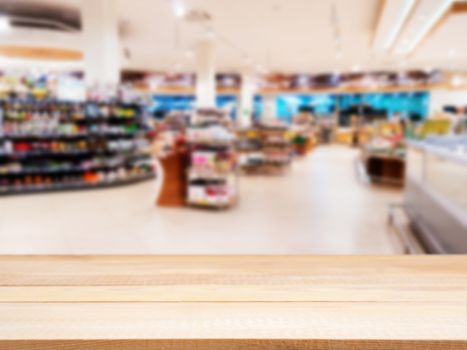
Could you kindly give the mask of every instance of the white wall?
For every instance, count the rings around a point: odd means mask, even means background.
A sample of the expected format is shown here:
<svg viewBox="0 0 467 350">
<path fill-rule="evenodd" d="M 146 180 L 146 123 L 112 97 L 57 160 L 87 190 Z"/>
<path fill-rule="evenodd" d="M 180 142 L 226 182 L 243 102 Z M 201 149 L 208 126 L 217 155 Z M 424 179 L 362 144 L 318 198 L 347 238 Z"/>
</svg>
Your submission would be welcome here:
<svg viewBox="0 0 467 350">
<path fill-rule="evenodd" d="M 462 106 L 467 106 L 467 90 L 458 90 L 454 91 L 450 90 L 432 90 L 430 93 L 430 115 L 441 112 L 443 107 L 447 105 Z"/>
</svg>

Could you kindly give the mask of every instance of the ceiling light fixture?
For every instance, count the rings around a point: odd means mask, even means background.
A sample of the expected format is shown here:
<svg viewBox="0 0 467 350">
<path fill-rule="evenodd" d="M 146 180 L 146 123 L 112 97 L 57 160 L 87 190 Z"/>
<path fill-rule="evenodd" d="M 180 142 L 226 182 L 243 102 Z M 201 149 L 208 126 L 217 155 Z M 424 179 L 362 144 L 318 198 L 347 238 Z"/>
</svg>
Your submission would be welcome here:
<svg viewBox="0 0 467 350">
<path fill-rule="evenodd" d="M 182 0 L 171 0 L 173 13 L 176 18 L 182 18 L 185 16 L 186 12 L 186 10 Z"/>
<path fill-rule="evenodd" d="M 392 46 L 406 19 L 416 2 L 415 0 L 406 0 L 400 13 L 400 15 L 392 29 L 384 45 L 384 49 L 387 50 Z"/>
<path fill-rule="evenodd" d="M 406 48 L 406 52 L 408 53 L 415 49 L 415 48 L 435 24 L 443 15 L 449 8 L 452 4 L 454 0 L 443 0 L 438 3 L 438 7 L 431 14 L 431 16 L 427 16 L 427 19 L 424 21 L 424 25 L 419 29 L 418 33 L 414 37 L 411 42 Z"/>
<path fill-rule="evenodd" d="M 464 78 L 459 75 L 455 75 L 451 80 L 451 84 L 454 86 L 461 86 L 464 82 Z"/>
<path fill-rule="evenodd" d="M 361 67 L 358 65 L 354 65 L 352 68 L 352 72 L 359 72 L 361 71 Z"/>
<path fill-rule="evenodd" d="M 0 16 L 0 32 L 5 32 L 10 30 L 11 28 L 11 24 L 9 18 L 5 16 Z"/>
<path fill-rule="evenodd" d="M 212 28 L 208 28 L 206 31 L 205 35 L 206 39 L 211 40 L 215 39 L 216 35 L 213 29 Z"/>
</svg>

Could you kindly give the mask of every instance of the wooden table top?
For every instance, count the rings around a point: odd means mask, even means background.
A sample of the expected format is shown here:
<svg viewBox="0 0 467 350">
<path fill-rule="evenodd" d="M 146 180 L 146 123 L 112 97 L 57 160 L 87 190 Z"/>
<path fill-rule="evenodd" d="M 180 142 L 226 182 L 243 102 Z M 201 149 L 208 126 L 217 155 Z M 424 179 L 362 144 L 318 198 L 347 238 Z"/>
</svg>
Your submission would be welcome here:
<svg viewBox="0 0 467 350">
<path fill-rule="evenodd" d="M 348 256 L 45 256 L 0 256 L 0 349 L 106 349 L 131 350 L 188 349 L 279 349 L 360 350 L 411 349 L 467 349 L 467 256 L 412 256 L 390 257 Z"/>
</svg>

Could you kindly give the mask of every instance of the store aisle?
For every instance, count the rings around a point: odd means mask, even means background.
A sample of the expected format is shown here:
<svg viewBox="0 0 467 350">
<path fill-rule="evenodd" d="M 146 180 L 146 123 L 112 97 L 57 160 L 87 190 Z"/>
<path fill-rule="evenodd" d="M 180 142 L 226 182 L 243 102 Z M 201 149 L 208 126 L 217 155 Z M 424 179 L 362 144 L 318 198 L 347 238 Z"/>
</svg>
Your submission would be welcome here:
<svg viewBox="0 0 467 350">
<path fill-rule="evenodd" d="M 152 182 L 115 189 L 6 197 L 0 198 L 0 254 L 187 254 L 389 254 L 393 252 L 385 230 L 387 204 L 401 201 L 401 191 L 368 187 L 358 182 L 353 163 L 357 154 L 355 150 L 340 146 L 328 146 L 319 148 L 306 159 L 295 162 L 289 175 L 281 177 L 265 176 L 241 177 L 240 203 L 236 208 L 224 211 L 206 211 L 187 208 L 179 209 L 163 209 L 154 206 L 156 184 Z"/>
</svg>

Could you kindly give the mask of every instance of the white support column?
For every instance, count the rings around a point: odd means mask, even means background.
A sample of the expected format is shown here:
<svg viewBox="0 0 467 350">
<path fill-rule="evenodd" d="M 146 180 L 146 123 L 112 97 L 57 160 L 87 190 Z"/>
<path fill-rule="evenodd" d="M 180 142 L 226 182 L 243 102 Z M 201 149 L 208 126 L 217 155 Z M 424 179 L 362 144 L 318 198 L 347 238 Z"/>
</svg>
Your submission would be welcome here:
<svg viewBox="0 0 467 350">
<path fill-rule="evenodd" d="M 196 105 L 198 108 L 211 107 L 215 107 L 216 88 L 215 75 L 215 48 L 213 39 L 207 38 L 200 41 L 197 46 L 196 56 L 197 58 L 196 85 Z"/>
<path fill-rule="evenodd" d="M 264 95 L 263 98 L 263 114 L 261 119 L 266 122 L 268 121 L 272 121 L 277 119 L 277 101 L 276 95 Z"/>
<path fill-rule="evenodd" d="M 241 87 L 239 105 L 237 118 L 237 122 L 240 127 L 246 128 L 251 126 L 253 110 L 254 110 L 254 94 L 256 89 L 254 77 L 252 76 L 251 69 L 245 68 L 242 73 L 241 82 Z"/>
<path fill-rule="evenodd" d="M 120 72 L 121 56 L 120 43 L 118 33 L 118 23 L 116 1 L 112 0 L 81 0 L 82 7 L 83 47 L 84 59 L 85 81 L 87 86 L 116 86 L 120 81 Z"/>
</svg>

